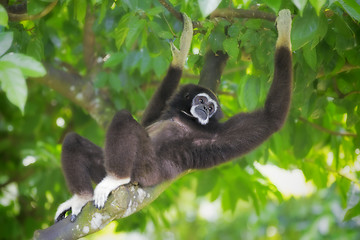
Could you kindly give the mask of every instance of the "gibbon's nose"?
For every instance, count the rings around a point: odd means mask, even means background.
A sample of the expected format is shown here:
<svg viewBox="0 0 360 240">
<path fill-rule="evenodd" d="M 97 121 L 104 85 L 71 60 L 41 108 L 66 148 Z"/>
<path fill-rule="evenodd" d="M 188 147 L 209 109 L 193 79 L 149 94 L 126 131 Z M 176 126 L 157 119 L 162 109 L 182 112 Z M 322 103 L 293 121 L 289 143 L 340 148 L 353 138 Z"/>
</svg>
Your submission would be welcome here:
<svg viewBox="0 0 360 240">
<path fill-rule="evenodd" d="M 203 105 L 203 108 L 208 115 L 209 112 L 209 107 L 207 105 Z"/>
</svg>

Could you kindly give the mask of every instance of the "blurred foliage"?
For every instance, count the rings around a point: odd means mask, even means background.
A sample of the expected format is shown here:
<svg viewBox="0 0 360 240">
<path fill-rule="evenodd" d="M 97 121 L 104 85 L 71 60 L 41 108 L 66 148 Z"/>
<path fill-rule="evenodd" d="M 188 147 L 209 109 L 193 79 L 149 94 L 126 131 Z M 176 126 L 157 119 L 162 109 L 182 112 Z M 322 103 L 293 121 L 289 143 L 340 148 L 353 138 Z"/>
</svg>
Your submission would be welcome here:
<svg viewBox="0 0 360 240">
<path fill-rule="evenodd" d="M 294 64 L 294 88 L 291 112 L 284 128 L 256 150 L 246 156 L 211 170 L 189 174 L 175 183 L 151 205 L 141 212 L 119 221 L 116 232 L 141 232 L 151 239 L 360 239 L 359 231 L 360 121 L 360 8 L 357 0 L 337 1 L 287 0 L 224 0 L 211 2 L 225 8 L 254 9 L 275 14 L 282 8 L 289 8 L 294 15 L 292 37 Z M 171 61 L 171 54 L 168 40 L 174 40 L 178 45 L 182 24 L 157 1 L 125 0 L 121 1 L 103 0 L 80 1 L 60 0 L 49 14 L 38 19 L 18 22 L 9 20 L 4 7 L 0 6 L 0 153 L 1 158 L 0 183 L 0 239 L 29 239 L 35 230 L 51 225 L 57 206 L 71 196 L 66 188 L 59 161 L 63 136 L 70 131 L 75 131 L 102 146 L 105 133 L 86 112 L 47 86 L 41 85 L 33 78 L 22 84 L 20 78 L 41 76 L 45 73 L 37 60 L 77 74 L 92 82 L 95 88 L 108 94 L 115 109 L 128 108 L 139 120 L 149 99 L 164 75 Z M 204 63 L 206 50 L 225 51 L 230 57 L 222 78 L 219 93 L 221 104 L 227 117 L 241 111 L 250 111 L 262 106 L 271 83 L 274 49 L 277 33 L 273 22 L 260 19 L 212 19 L 206 16 L 206 0 L 170 0 L 176 9 L 186 13 L 194 20 L 201 22 L 202 26 L 194 37 L 191 52 L 187 62 L 183 82 L 192 82 L 197 78 Z M 299 198 L 284 198 L 273 183 L 261 174 L 252 164 L 256 161 L 262 164 L 272 164 L 284 169 L 300 169 L 307 180 L 315 186 L 316 191 L 308 196 Z M 84 55 L 84 28 L 87 9 L 95 16 L 95 22 L 92 28 L 96 37 L 95 57 L 100 67 L 87 71 Z M 30 15 L 41 14 L 51 0 L 28 1 L 27 10 Z M 3 58 L 10 52 L 21 58 Z M 200 211 L 207 206 L 205 213 Z"/>
</svg>

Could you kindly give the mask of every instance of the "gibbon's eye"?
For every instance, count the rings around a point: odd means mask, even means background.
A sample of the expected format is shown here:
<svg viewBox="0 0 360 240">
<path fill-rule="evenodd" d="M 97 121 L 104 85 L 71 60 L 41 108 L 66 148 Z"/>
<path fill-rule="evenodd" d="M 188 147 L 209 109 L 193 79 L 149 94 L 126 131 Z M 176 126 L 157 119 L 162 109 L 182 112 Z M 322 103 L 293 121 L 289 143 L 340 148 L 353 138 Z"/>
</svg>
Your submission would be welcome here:
<svg viewBox="0 0 360 240">
<path fill-rule="evenodd" d="M 204 102 L 205 102 L 203 98 L 200 98 L 199 101 L 202 105 Z"/>
<path fill-rule="evenodd" d="M 209 108 L 210 113 L 214 112 L 213 111 L 213 105 L 210 105 Z"/>
</svg>

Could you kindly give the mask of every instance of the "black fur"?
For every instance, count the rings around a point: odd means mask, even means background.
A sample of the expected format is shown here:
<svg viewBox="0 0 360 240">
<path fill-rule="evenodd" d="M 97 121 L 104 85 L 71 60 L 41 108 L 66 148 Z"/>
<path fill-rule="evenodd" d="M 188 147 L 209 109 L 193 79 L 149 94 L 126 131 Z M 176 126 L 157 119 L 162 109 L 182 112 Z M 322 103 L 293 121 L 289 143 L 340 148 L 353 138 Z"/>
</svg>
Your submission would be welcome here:
<svg viewBox="0 0 360 240">
<path fill-rule="evenodd" d="M 206 93 L 217 102 L 216 96 L 208 89 L 198 86 L 189 84 L 182 87 L 177 94 L 173 95 L 181 76 L 181 70 L 171 67 L 161 85 L 153 97 L 143 117 L 142 125 L 135 121 L 128 111 L 121 111 L 115 115 L 107 132 L 104 150 L 85 139 L 73 133 L 67 135 L 63 145 L 62 158 L 63 169 L 71 192 L 78 194 L 92 192 L 91 180 L 97 183 L 105 176 L 105 171 L 120 178 L 131 177 L 131 181 L 139 183 L 143 187 L 154 185 L 173 178 L 188 169 L 200 169 L 209 168 L 225 162 L 248 152 L 261 144 L 273 133 L 281 128 L 286 118 L 290 104 L 292 80 L 292 61 L 290 49 L 284 46 L 276 49 L 274 79 L 266 100 L 264 108 L 251 113 L 241 113 L 234 116 L 224 123 L 218 121 L 222 116 L 220 106 L 207 125 L 200 125 L 196 119 L 185 114 L 181 111 L 189 113 L 193 97 L 199 93 Z"/>
</svg>

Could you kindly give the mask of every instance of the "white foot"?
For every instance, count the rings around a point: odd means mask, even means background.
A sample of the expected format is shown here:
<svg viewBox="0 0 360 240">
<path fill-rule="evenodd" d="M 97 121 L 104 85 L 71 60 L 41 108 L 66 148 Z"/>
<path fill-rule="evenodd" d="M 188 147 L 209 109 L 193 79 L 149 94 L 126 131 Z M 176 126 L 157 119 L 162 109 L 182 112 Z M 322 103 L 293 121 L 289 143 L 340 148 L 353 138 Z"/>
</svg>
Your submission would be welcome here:
<svg viewBox="0 0 360 240">
<path fill-rule="evenodd" d="M 103 208 L 106 201 L 110 192 L 114 190 L 120 186 L 126 184 L 130 182 L 130 178 L 119 178 L 112 176 L 108 175 L 97 185 L 94 191 L 94 202 L 95 206 L 99 209 Z"/>
<path fill-rule="evenodd" d="M 81 195 L 75 194 L 73 197 L 61 204 L 59 206 L 55 215 L 55 222 L 62 220 L 65 216 L 66 212 L 70 210 L 71 208 L 72 212 L 71 221 L 75 221 L 77 215 L 81 212 L 82 208 L 86 205 L 86 203 L 92 200 L 92 195 L 89 194 L 85 195 Z"/>
</svg>

